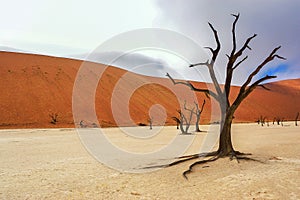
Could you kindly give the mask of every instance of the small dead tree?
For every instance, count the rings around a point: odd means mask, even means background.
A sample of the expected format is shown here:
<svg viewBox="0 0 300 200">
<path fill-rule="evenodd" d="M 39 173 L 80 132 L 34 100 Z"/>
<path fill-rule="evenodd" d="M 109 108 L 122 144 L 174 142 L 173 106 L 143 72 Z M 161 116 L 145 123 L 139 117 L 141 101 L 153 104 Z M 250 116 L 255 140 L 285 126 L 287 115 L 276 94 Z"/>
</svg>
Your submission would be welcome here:
<svg viewBox="0 0 300 200">
<path fill-rule="evenodd" d="M 200 109 L 199 108 L 198 104 L 195 102 L 196 109 L 195 114 L 196 112 L 196 130 L 194 131 L 198 132 L 202 132 L 201 131 L 199 127 L 201 115 L 203 111 L 206 101 L 204 99 L 202 105 Z"/>
<path fill-rule="evenodd" d="M 260 118 L 260 122 L 261 126 L 264 126 L 266 123 L 268 127 L 269 125 L 269 120 L 268 122 L 267 117 L 265 117 L 261 116 Z"/>
<path fill-rule="evenodd" d="M 56 124 L 58 120 L 57 121 L 58 115 L 57 113 L 51 113 L 53 114 L 49 114 L 49 115 L 51 119 L 50 123 L 54 124 L 55 125 Z"/>
<path fill-rule="evenodd" d="M 79 123 L 80 127 L 82 128 L 86 128 L 87 126 L 87 125 L 82 119 Z"/>
<path fill-rule="evenodd" d="M 179 126 L 181 122 L 180 122 L 179 118 L 176 117 L 172 117 L 172 118 L 176 123 L 177 129 L 179 129 Z"/>
<path fill-rule="evenodd" d="M 280 125 L 281 120 L 278 116 L 276 119 L 277 125 Z"/>
<path fill-rule="evenodd" d="M 298 126 L 297 122 L 299 117 L 299 111 L 296 115 L 295 122 L 295 126 Z"/>
<path fill-rule="evenodd" d="M 281 126 L 284 126 L 283 121 L 284 123 L 284 118 L 282 118 L 281 121 Z"/>
<path fill-rule="evenodd" d="M 173 120 L 177 122 L 177 128 L 178 130 L 178 125 L 179 125 L 180 130 L 182 134 L 191 134 L 188 131 L 190 127 L 191 122 L 194 110 L 194 108 L 190 110 L 187 110 L 191 113 L 189 113 L 189 117 L 187 118 L 181 110 L 177 110 L 178 114 L 179 114 L 179 118 L 177 117 L 172 117 Z"/>
<path fill-rule="evenodd" d="M 148 120 L 149 124 L 149 129 L 152 130 L 153 120 L 152 116 L 151 118 L 150 116 Z"/>
<path fill-rule="evenodd" d="M 258 126 L 260 123 L 260 118 L 259 118 L 254 122 L 257 122 Z"/>
<path fill-rule="evenodd" d="M 194 102 L 196 110 L 192 112 L 194 113 L 192 114 L 195 114 L 196 118 L 195 128 L 195 132 L 201 132 L 200 128 L 199 127 L 201 115 L 203 111 L 205 103 L 207 102 L 204 100 L 200 109 L 199 106 L 197 102 Z M 184 105 L 184 109 L 190 111 L 191 113 L 191 109 L 188 109 L 186 106 L 186 102 Z"/>
<path fill-rule="evenodd" d="M 188 81 L 177 81 L 173 79 L 171 75 L 167 73 L 167 77 L 171 80 L 173 84 L 181 84 L 186 86 L 196 92 L 201 92 L 215 99 L 220 108 L 220 133 L 218 151 L 207 153 L 201 156 L 198 154 L 189 156 L 189 158 L 185 157 L 185 159 L 195 159 L 201 157 L 215 156 L 208 160 L 202 160 L 191 165 L 188 170 L 183 173 L 184 177 L 187 178 L 187 174 L 191 172 L 193 167 L 198 164 L 202 164 L 206 162 L 211 162 L 221 157 L 227 157 L 239 159 L 245 159 L 249 160 L 249 158 L 244 156 L 239 151 L 235 151 L 232 143 L 231 128 L 233 117 L 235 112 L 241 104 L 257 87 L 267 88 L 261 84 L 265 81 L 276 78 L 276 76 L 268 75 L 261 77 L 254 81 L 253 80 L 263 68 L 266 65 L 275 59 L 286 59 L 276 53 L 281 47 L 279 46 L 273 49 L 269 55 L 259 64 L 254 69 L 249 75 L 241 86 L 237 95 L 233 101 L 230 100 L 230 95 L 233 75 L 235 71 L 249 56 L 241 57 L 247 49 L 251 50 L 249 44 L 257 35 L 255 34 L 247 38 L 240 48 L 238 48 L 238 44 L 236 38 L 236 25 L 240 16 L 239 14 L 231 14 L 234 18 L 231 31 L 232 33 L 232 49 L 230 53 L 226 55 L 228 59 L 227 63 L 225 65 L 225 74 L 226 76 L 224 85 L 222 85 L 217 78 L 215 71 L 215 65 L 221 48 L 221 44 L 218 33 L 211 23 L 208 24 L 213 33 L 216 44 L 216 48 L 206 47 L 211 52 L 211 56 L 207 61 L 194 64 L 190 64 L 190 67 L 203 66 L 207 67 L 211 79 L 214 87 L 213 90 L 206 88 L 198 88 Z M 170 165 L 175 165 L 171 163 Z"/>
</svg>

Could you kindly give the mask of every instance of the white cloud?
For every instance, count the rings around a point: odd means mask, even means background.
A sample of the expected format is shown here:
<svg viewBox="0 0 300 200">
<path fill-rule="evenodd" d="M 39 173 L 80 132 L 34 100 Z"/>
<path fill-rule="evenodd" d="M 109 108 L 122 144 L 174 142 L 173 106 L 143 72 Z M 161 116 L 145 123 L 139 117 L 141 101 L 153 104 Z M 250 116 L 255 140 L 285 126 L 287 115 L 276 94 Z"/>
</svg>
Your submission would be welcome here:
<svg viewBox="0 0 300 200">
<path fill-rule="evenodd" d="M 194 39 L 202 46 L 215 46 L 213 35 L 207 24 L 208 21 L 212 22 L 219 33 L 223 48 L 220 54 L 220 58 L 217 64 L 222 76 L 224 80 L 224 74 L 226 59 L 225 54 L 231 51 L 231 25 L 233 18 L 229 14 L 241 12 L 240 20 L 237 25 L 237 34 L 238 44 L 242 45 L 246 38 L 255 33 L 259 35 L 251 42 L 252 52 L 248 51 L 249 58 L 245 64 L 236 73 L 234 83 L 238 84 L 242 83 L 248 73 L 268 55 L 274 47 L 281 45 L 280 54 L 288 58 L 287 62 L 290 68 L 294 70 L 296 62 L 299 66 L 299 60 L 300 44 L 299 40 L 300 30 L 300 15 L 299 11 L 300 5 L 300 1 L 294 0 L 285 1 L 277 0 L 267 0 L 263 1 L 257 0 L 248 1 L 230 0 L 225 1 L 211 0 L 204 0 L 200 1 L 194 0 L 185 1 L 181 0 L 157 0 L 157 4 L 160 8 L 160 16 L 157 17 L 155 22 L 157 26 L 172 29 L 180 32 Z M 291 77 L 300 76 L 300 69 L 296 73 L 291 69 Z M 276 61 L 266 67 L 279 64 L 280 62 Z M 203 58 L 198 57 L 198 61 L 203 61 Z"/>
<path fill-rule="evenodd" d="M 33 0 L 21 1 L 19 0 L 1 1 L 0 24 L 0 41 L 18 48 L 19 43 L 46 44 L 58 45 L 75 48 L 82 48 L 91 49 L 97 47 L 100 43 L 117 34 L 130 30 L 139 28 L 152 27 L 152 22 L 156 15 L 156 11 L 154 6 L 150 0 L 141 1 L 137 0 L 124 1 L 114 0 L 107 1 L 103 0 L 76 1 L 66 0 L 62 1 L 54 0 L 47 0 L 43 1 Z M 31 46 L 26 46 L 30 50 Z"/>
</svg>

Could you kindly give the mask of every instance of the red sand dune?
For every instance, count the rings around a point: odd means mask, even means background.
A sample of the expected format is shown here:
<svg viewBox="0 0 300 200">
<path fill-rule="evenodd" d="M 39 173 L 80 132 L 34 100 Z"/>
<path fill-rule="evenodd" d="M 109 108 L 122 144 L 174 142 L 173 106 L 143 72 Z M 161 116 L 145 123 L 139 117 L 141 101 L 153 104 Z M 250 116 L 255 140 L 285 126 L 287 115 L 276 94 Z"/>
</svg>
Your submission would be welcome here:
<svg viewBox="0 0 300 200">
<path fill-rule="evenodd" d="M 82 61 L 63 58 L 17 53 L 0 52 L 0 87 L 1 91 L 0 96 L 0 128 L 28 128 L 69 127 L 74 127 L 74 123 L 72 111 L 72 95 L 74 82 Z M 129 110 L 130 116 L 136 124 L 141 123 L 148 124 L 149 109 L 155 104 L 159 104 L 165 108 L 166 112 L 166 124 L 175 124 L 170 117 L 177 116 L 176 108 L 179 109 L 179 102 L 174 94 L 169 88 L 175 89 L 178 93 L 182 93 L 187 89 L 183 86 L 173 86 L 170 80 L 143 76 L 132 73 L 113 67 L 109 67 L 102 76 L 96 91 L 95 106 L 96 111 L 100 125 L 104 127 L 112 126 L 116 125 L 111 108 L 111 100 L 112 94 L 121 94 L 116 91 L 125 91 L 139 83 L 143 85 L 136 90 L 134 90 L 129 101 Z M 297 112 L 300 112 L 300 79 L 295 79 L 265 84 L 271 90 L 267 91 L 262 88 L 258 88 L 245 100 L 237 111 L 235 117 L 235 122 L 253 122 L 261 115 L 266 117 L 271 121 L 275 117 L 285 118 L 286 120 L 295 118 Z M 202 117 L 202 123 L 206 123 L 210 122 L 211 116 L 211 102 L 202 94 L 198 93 L 197 95 L 200 105 L 205 97 L 207 101 Z M 122 95 L 115 98 L 116 111 L 123 109 L 124 99 Z M 58 121 L 56 125 L 50 123 L 52 113 L 58 113 Z M 94 67 L 100 69 L 104 67 L 104 65 L 92 63 L 88 63 Z M 232 92 L 232 96 L 236 95 L 238 91 L 239 87 L 233 87 Z M 121 125 L 130 125 L 130 121 L 121 119 Z M 95 72 L 92 72 L 88 78 L 98 77 Z M 85 120 L 85 124 L 90 125 L 95 122 Z M 205 83 L 196 83 L 196 85 L 205 87 Z M 84 105 L 80 111 L 85 112 Z M 193 106 L 193 100 L 189 105 Z"/>
</svg>

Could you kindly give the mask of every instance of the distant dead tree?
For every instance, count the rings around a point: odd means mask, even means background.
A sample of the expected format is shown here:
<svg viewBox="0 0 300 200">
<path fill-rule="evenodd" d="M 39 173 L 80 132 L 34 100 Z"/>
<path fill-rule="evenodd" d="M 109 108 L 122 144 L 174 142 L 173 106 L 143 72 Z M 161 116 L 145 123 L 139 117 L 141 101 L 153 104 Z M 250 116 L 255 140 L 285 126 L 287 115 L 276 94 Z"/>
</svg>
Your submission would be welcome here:
<svg viewBox="0 0 300 200">
<path fill-rule="evenodd" d="M 240 88 L 238 93 L 232 103 L 229 99 L 230 95 L 232 80 L 234 72 L 248 57 L 248 56 L 241 58 L 246 49 L 252 50 L 249 45 L 252 39 L 256 37 L 256 34 L 247 38 L 240 48 L 237 47 L 238 44 L 236 40 L 236 25 L 240 16 L 239 14 L 233 14 L 234 19 L 231 30 L 232 34 L 232 52 L 226 55 L 228 59 L 226 66 L 226 70 L 225 74 L 226 76 L 224 85 L 222 85 L 217 78 L 214 68 L 221 48 L 221 43 L 219 39 L 218 33 L 211 23 L 208 24 L 213 33 L 216 44 L 216 48 L 206 47 L 211 52 L 211 56 L 207 61 L 189 65 L 189 67 L 204 66 L 208 69 L 214 88 L 213 90 L 206 88 L 197 88 L 189 81 L 175 81 L 168 72 L 166 76 L 171 80 L 173 84 L 181 84 L 186 86 L 192 90 L 198 92 L 206 93 L 206 96 L 210 96 L 214 98 L 219 105 L 220 109 L 220 128 L 219 145 L 217 151 L 208 153 L 204 155 L 202 154 L 191 155 L 190 157 L 185 157 L 185 159 L 195 159 L 199 157 L 209 157 L 216 156 L 208 160 L 202 160 L 191 165 L 189 169 L 183 173 L 184 177 L 187 178 L 186 174 L 192 171 L 193 166 L 216 160 L 221 157 L 227 157 L 239 159 L 250 159 L 238 151 L 235 151 L 232 143 L 231 128 L 234 114 L 244 99 L 246 99 L 252 91 L 258 87 L 267 88 L 262 85 L 263 82 L 277 77 L 268 75 L 258 78 L 255 82 L 253 79 L 261 70 L 265 66 L 276 58 L 281 59 L 286 59 L 277 54 L 277 51 L 281 48 L 280 46 L 273 49 L 269 55 L 259 64 L 255 68 Z"/>
<path fill-rule="evenodd" d="M 258 124 L 261 124 L 261 126 L 264 126 L 266 122 L 266 117 L 260 116 L 260 118 L 258 120 Z M 267 126 L 269 126 L 268 120 L 267 122 Z"/>
<path fill-rule="evenodd" d="M 201 108 L 199 108 L 199 106 L 197 102 L 194 102 L 196 110 L 192 112 L 194 113 L 192 114 L 195 114 L 196 118 L 195 131 L 196 132 L 201 132 L 200 128 L 199 127 L 199 126 L 201 115 L 203 111 L 204 106 L 206 102 L 205 99 L 202 104 Z M 184 109 L 190 111 L 191 113 L 191 109 L 188 109 L 186 106 L 186 102 L 184 105 Z"/>
<path fill-rule="evenodd" d="M 257 122 L 258 126 L 260 123 L 260 118 L 259 118 L 254 122 Z"/>
<path fill-rule="evenodd" d="M 278 116 L 276 120 L 278 126 L 279 125 L 280 125 L 281 120 Z"/>
<path fill-rule="evenodd" d="M 189 111 L 189 117 L 187 118 L 181 110 L 177 110 L 178 114 L 179 114 L 179 118 L 177 117 L 172 117 L 173 120 L 177 122 L 177 130 L 178 128 L 178 124 L 180 129 L 180 130 L 182 134 L 191 134 L 188 131 L 190 127 L 191 122 L 194 110 L 194 107 L 193 109 L 189 109 L 186 111 Z"/>
<path fill-rule="evenodd" d="M 152 116 L 151 118 L 150 116 L 148 120 L 149 124 L 149 129 L 152 130 L 153 120 Z"/>
<path fill-rule="evenodd" d="M 295 122 L 295 126 L 298 126 L 297 122 L 299 117 L 299 111 L 296 115 Z"/>
<path fill-rule="evenodd" d="M 50 123 L 55 124 L 56 124 L 58 120 L 57 121 L 58 115 L 57 113 L 51 113 L 53 114 L 49 114 L 49 115 L 51 119 Z"/>
<path fill-rule="evenodd" d="M 179 129 L 179 126 L 181 122 L 180 123 L 180 119 L 174 116 L 174 117 L 171 118 L 176 122 L 177 129 Z"/>
<path fill-rule="evenodd" d="M 82 119 L 79 123 L 80 127 L 82 128 L 86 128 L 88 126 L 86 124 Z"/>
<path fill-rule="evenodd" d="M 281 126 L 284 126 L 283 121 L 284 123 L 284 118 L 282 118 L 281 121 Z"/>
<path fill-rule="evenodd" d="M 264 123 L 263 122 L 263 117 L 261 115 L 259 119 L 259 125 L 260 123 L 262 127 Z"/>
</svg>

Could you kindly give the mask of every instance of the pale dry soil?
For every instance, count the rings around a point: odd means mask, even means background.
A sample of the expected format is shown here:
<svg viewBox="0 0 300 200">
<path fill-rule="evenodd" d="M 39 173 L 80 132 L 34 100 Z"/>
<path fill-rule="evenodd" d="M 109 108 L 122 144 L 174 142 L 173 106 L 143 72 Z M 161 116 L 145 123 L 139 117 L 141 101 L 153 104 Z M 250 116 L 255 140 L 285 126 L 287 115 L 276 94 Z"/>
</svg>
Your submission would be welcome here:
<svg viewBox="0 0 300 200">
<path fill-rule="evenodd" d="M 284 127 L 272 125 L 268 127 L 262 127 L 256 124 L 233 124 L 233 141 L 236 149 L 243 152 L 251 152 L 253 157 L 264 163 L 249 161 L 231 161 L 227 158 L 220 159 L 214 162 L 195 167 L 192 173 L 188 175 L 189 180 L 185 180 L 181 174 L 195 161 L 191 161 L 174 166 L 146 173 L 127 173 L 114 170 L 99 162 L 85 149 L 75 129 L 38 129 L 0 130 L 0 199 L 300 199 L 300 127 L 296 127 L 291 123 L 286 123 Z M 146 143 L 136 143 L 138 139 L 133 139 L 127 135 L 123 136 L 119 129 L 106 129 L 106 133 L 114 144 L 129 151 L 146 152 L 154 151 L 168 144 L 178 133 L 175 127 L 165 127 L 156 135 L 147 139 L 141 139 Z M 204 132 L 189 136 L 181 136 L 183 140 L 187 137 L 195 137 L 193 143 L 186 153 L 197 153 L 204 138 L 210 132 Z M 137 134 L 146 135 L 151 133 L 147 126 L 134 128 Z M 149 164 L 159 164 L 163 159 L 153 157 Z M 208 130 L 210 126 L 200 126 L 204 130 Z"/>
</svg>

